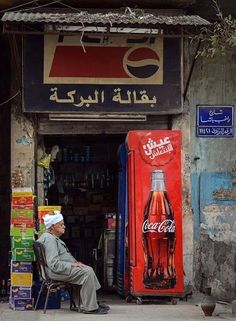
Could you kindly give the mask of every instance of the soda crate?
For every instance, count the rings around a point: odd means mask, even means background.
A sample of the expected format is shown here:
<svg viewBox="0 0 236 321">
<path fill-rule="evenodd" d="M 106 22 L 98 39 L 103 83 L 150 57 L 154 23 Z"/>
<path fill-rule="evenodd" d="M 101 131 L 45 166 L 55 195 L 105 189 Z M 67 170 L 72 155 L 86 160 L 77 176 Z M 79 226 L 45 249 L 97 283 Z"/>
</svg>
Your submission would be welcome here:
<svg viewBox="0 0 236 321">
<path fill-rule="evenodd" d="M 34 204 L 11 204 L 11 209 L 14 210 L 21 210 L 19 211 L 24 210 L 29 210 L 33 211 L 34 209 Z"/>
<path fill-rule="evenodd" d="M 47 214 L 51 213 L 53 211 L 61 211 L 61 206 L 55 205 L 51 205 L 49 206 L 38 206 L 38 219 L 40 224 L 43 224 L 43 216 L 45 216 Z"/>
<path fill-rule="evenodd" d="M 9 301 L 9 305 L 13 310 L 20 311 L 24 311 L 33 310 L 34 302 L 35 301 L 31 298 L 25 299 L 20 299 L 12 298 L 10 297 Z"/>
<path fill-rule="evenodd" d="M 33 274 L 31 273 L 11 273 L 11 286 L 29 287 L 32 287 Z"/>
<path fill-rule="evenodd" d="M 20 237 L 12 237 L 11 240 L 11 249 L 20 248 L 32 248 L 33 246 L 34 238 L 32 237 L 22 237 L 18 236 Z"/>
<path fill-rule="evenodd" d="M 11 218 L 14 219 L 31 219 L 33 222 L 33 213 L 34 215 L 33 209 L 22 209 L 12 208 L 11 211 Z"/>
<path fill-rule="evenodd" d="M 60 309 L 61 307 L 61 290 L 59 289 L 54 289 L 50 294 L 48 300 L 47 310 L 48 309 Z M 40 290 L 41 284 L 42 283 L 34 283 L 33 288 L 32 295 L 36 302 L 37 297 Z M 42 295 L 40 297 L 38 304 L 37 309 L 43 309 L 44 307 L 46 295 L 46 291 L 43 291 Z"/>
<path fill-rule="evenodd" d="M 11 273 L 32 273 L 32 262 L 23 262 L 15 261 L 11 260 L 11 265 L 10 263 L 11 269 Z"/>
<path fill-rule="evenodd" d="M 13 191 L 12 194 L 12 205 L 24 205 L 33 204 L 34 202 L 34 196 L 31 189 L 27 191 Z"/>
<path fill-rule="evenodd" d="M 35 261 L 35 256 L 34 252 L 32 248 L 16 248 L 12 250 L 12 260 L 17 261 Z"/>
<path fill-rule="evenodd" d="M 31 299 L 32 297 L 32 288 L 30 287 L 23 287 L 15 286 L 11 286 L 10 289 L 10 297 L 16 299 Z"/>
<path fill-rule="evenodd" d="M 26 193 L 22 193 L 21 195 L 15 196 L 12 195 L 12 201 L 11 201 L 13 206 L 16 205 L 21 205 L 25 204 L 26 205 L 33 204 L 34 200 L 34 196 L 32 194 L 30 195 Z"/>
<path fill-rule="evenodd" d="M 34 221 L 32 219 L 24 218 L 11 218 L 11 226 L 20 227 L 34 227 Z"/>
<path fill-rule="evenodd" d="M 34 228 L 32 227 L 28 227 L 21 225 L 23 226 L 15 226 L 12 224 L 10 228 L 10 236 L 14 236 L 29 237 L 34 237 Z"/>
<path fill-rule="evenodd" d="M 46 230 L 46 228 L 44 224 L 42 223 L 40 224 L 39 225 L 38 237 L 40 237 Z"/>
</svg>

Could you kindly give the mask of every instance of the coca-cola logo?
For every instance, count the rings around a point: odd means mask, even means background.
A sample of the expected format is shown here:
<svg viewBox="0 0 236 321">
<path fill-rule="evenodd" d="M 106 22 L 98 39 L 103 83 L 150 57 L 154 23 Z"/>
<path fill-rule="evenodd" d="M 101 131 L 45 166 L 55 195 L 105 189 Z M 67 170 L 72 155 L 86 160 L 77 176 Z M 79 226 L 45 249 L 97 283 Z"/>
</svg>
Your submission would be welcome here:
<svg viewBox="0 0 236 321">
<path fill-rule="evenodd" d="M 168 219 L 165 220 L 161 222 L 149 222 L 148 218 L 147 220 L 144 221 L 142 227 L 142 232 L 145 233 L 150 233 L 148 232 L 155 233 L 174 233 L 175 231 L 175 224 L 174 220 Z"/>
<path fill-rule="evenodd" d="M 170 133 L 167 135 L 162 135 L 156 134 L 153 135 L 150 133 L 142 138 L 141 140 L 140 147 L 140 151 L 142 156 L 144 160 L 153 165 L 163 165 L 167 163 L 174 158 L 175 153 L 176 151 L 176 147 L 175 140 L 172 133 L 168 132 Z"/>
</svg>

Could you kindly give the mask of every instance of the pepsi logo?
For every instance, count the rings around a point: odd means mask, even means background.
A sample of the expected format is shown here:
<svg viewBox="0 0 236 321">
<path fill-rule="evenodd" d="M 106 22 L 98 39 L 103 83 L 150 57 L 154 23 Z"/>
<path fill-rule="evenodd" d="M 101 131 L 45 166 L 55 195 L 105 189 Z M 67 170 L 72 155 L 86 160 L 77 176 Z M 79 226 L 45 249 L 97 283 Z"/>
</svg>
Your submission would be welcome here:
<svg viewBox="0 0 236 321">
<path fill-rule="evenodd" d="M 155 76 L 159 69 L 160 61 L 158 54 L 152 49 L 149 47 L 131 47 L 127 52 L 124 57 L 123 64 L 124 64 L 124 68 L 129 76 L 133 78 L 133 77 L 141 79 L 146 79 Z"/>
</svg>

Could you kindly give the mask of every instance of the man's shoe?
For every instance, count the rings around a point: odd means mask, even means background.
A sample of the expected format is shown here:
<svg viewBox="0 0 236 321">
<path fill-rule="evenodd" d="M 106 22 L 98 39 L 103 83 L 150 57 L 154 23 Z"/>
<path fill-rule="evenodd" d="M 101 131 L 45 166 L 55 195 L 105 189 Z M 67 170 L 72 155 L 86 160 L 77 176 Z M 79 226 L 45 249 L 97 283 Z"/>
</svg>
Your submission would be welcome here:
<svg viewBox="0 0 236 321">
<path fill-rule="evenodd" d="M 79 307 L 72 307 L 74 306 L 70 307 L 71 312 L 72 311 L 79 312 L 80 308 L 79 310 Z"/>
<path fill-rule="evenodd" d="M 108 312 L 108 310 L 103 308 L 99 306 L 98 309 L 90 311 L 88 311 L 82 310 L 81 312 L 85 314 L 101 314 L 99 315 L 103 314 L 107 314 Z"/>
<path fill-rule="evenodd" d="M 108 312 L 110 310 L 110 306 L 109 306 L 103 302 L 99 301 L 97 301 L 97 303 L 99 306 L 100 307 L 107 310 Z"/>
</svg>

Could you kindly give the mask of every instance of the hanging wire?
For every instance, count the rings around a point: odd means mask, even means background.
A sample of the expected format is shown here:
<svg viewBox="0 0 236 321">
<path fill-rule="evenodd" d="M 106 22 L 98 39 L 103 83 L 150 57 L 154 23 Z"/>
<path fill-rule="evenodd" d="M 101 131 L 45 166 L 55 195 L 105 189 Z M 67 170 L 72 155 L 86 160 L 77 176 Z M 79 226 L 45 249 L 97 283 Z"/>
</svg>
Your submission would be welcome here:
<svg viewBox="0 0 236 321">
<path fill-rule="evenodd" d="M 80 12 L 81 12 L 81 9 L 73 7 L 61 1 L 61 5 L 63 5 L 63 6 L 73 10 L 73 11 Z M 82 34 L 80 38 L 80 42 L 83 50 L 84 52 L 85 54 L 86 52 L 86 50 L 82 40 L 83 40 L 84 33 L 84 29 L 82 33 Z M 85 28 L 85 26 L 83 22 L 81 21 L 79 21 L 81 24 L 83 28 Z"/>
<path fill-rule="evenodd" d="M 16 6 L 11 7 L 7 9 L 1 10 L 0 13 L 2 13 L 10 11 L 14 11 L 16 9 L 24 7 L 32 4 L 36 4 L 37 6 L 37 8 L 46 7 L 44 6 L 49 6 L 56 3 L 61 3 L 61 0 L 54 1 L 48 2 L 50 3 L 40 5 L 39 2 L 41 0 L 32 0 L 34 1 L 30 1 Z M 32 10 L 32 6 L 31 8 L 26 8 L 24 9 L 25 11 L 30 10 Z M 20 11 L 23 9 L 18 10 Z M 63 2 L 62 4 L 64 5 Z"/>
<path fill-rule="evenodd" d="M 82 40 L 83 40 L 84 32 L 84 31 L 83 29 L 80 39 L 80 43 L 82 47 L 84 53 L 86 53 L 86 50 Z"/>
<path fill-rule="evenodd" d="M 53 1 L 49 3 L 40 5 L 37 3 L 35 4 L 37 4 L 37 8 L 36 9 L 38 9 L 49 6 L 54 4 L 59 3 L 61 4 L 61 0 L 56 0 L 54 1 Z M 36 8 L 29 7 L 31 8 L 25 8 L 24 11 L 30 11 Z"/>
<path fill-rule="evenodd" d="M 14 33 L 12 36 L 12 41 L 10 41 L 10 48 L 12 52 L 14 65 L 15 65 L 14 67 L 16 71 L 15 75 L 17 83 L 18 83 L 20 88 L 21 84 L 21 55 L 19 51 L 19 48 L 17 42 L 17 37 Z"/>
<path fill-rule="evenodd" d="M 38 2 L 38 0 L 32 0 L 34 1 L 30 1 L 26 3 L 15 6 L 7 9 L 1 10 L 0 13 L 5 13 L 3 12 L 11 11 L 18 8 L 23 7 L 27 5 L 28 5 Z"/>
<path fill-rule="evenodd" d="M 73 7 L 69 5 L 64 3 L 65 2 L 60 1 L 61 5 L 68 8 L 78 12 L 81 12 L 81 9 Z"/>
<path fill-rule="evenodd" d="M 16 97 L 19 93 L 20 95 L 20 93 L 21 92 L 19 88 L 18 91 L 11 97 L 5 101 L 1 103 L 0 102 L 0 106 L 2 106 L 6 104 Z"/>
</svg>

